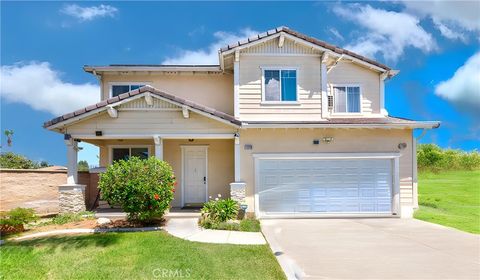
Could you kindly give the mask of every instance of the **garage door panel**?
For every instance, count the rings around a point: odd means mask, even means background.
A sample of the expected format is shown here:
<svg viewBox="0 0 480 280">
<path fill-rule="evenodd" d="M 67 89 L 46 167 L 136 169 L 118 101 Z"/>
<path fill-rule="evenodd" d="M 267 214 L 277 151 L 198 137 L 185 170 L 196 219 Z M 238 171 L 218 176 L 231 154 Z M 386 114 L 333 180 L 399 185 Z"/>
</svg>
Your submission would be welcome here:
<svg viewBox="0 0 480 280">
<path fill-rule="evenodd" d="M 343 160 L 331 160 L 279 159 L 277 160 L 259 160 L 258 176 L 259 184 L 257 188 L 260 212 L 268 214 L 323 213 L 391 213 L 392 166 L 391 160 L 365 159 Z"/>
</svg>

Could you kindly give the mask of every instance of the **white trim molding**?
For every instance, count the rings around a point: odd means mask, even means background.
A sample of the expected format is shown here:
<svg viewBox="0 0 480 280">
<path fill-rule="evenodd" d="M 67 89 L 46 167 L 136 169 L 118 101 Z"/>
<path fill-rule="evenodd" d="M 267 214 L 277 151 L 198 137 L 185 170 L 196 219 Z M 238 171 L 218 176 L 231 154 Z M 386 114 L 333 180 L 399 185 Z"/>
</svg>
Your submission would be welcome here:
<svg viewBox="0 0 480 280">
<path fill-rule="evenodd" d="M 145 144 L 147 145 L 140 145 L 120 144 L 117 144 L 113 145 L 107 145 L 108 151 L 109 160 L 109 164 L 112 164 L 113 162 L 113 149 L 116 148 L 128 148 L 129 150 L 129 154 L 131 157 L 131 149 L 134 148 L 146 148 L 148 152 L 148 157 L 150 157 L 152 155 L 151 150 L 151 145 Z"/>
<path fill-rule="evenodd" d="M 261 105 L 296 105 L 300 104 L 299 95 L 299 84 L 300 66 L 266 66 L 260 66 L 261 72 L 261 95 L 262 93 Z M 281 88 L 282 84 L 281 79 L 281 70 L 291 70 L 295 71 L 296 75 L 296 82 L 295 91 L 296 89 L 295 96 L 296 100 L 294 101 L 287 100 L 287 101 L 280 100 L 276 101 L 269 101 L 265 99 L 266 94 L 265 83 L 265 71 L 270 71 L 268 70 L 279 71 L 280 96 L 281 94 Z"/>
<path fill-rule="evenodd" d="M 240 52 L 236 50 L 234 57 L 234 67 L 233 71 L 234 77 L 234 116 L 235 120 L 240 118 L 239 105 L 239 98 L 240 98 L 239 94 L 240 88 Z"/>
</svg>

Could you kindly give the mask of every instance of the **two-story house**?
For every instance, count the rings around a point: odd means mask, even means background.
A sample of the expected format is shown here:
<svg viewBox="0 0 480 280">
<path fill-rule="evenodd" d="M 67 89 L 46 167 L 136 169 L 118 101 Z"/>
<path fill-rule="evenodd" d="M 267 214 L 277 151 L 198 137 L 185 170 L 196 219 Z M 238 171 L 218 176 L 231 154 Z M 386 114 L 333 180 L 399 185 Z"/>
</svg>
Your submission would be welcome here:
<svg viewBox="0 0 480 280">
<path fill-rule="evenodd" d="M 420 122 L 389 116 L 385 108 L 385 80 L 394 77 L 398 72 L 380 63 L 284 27 L 280 27 L 219 49 L 219 65 L 129 65 L 85 66 L 83 70 L 96 76 L 101 84 L 101 102 L 59 117 L 45 123 L 45 128 L 64 134 L 67 145 L 68 169 L 68 186 L 81 191 L 82 187 L 77 184 L 77 142 L 82 141 L 98 146 L 100 151 L 100 165 L 105 167 L 117 160 L 135 156 L 144 157 L 153 156 L 166 161 L 173 167 L 179 182 L 173 203 L 174 207 L 200 205 L 213 196 L 234 197 L 247 206 L 247 212 L 253 212 L 259 217 L 294 217 L 340 215 L 395 216 L 410 217 L 416 204 L 416 140 L 413 135 L 413 129 L 429 129 L 439 127 L 439 122 Z"/>
</svg>

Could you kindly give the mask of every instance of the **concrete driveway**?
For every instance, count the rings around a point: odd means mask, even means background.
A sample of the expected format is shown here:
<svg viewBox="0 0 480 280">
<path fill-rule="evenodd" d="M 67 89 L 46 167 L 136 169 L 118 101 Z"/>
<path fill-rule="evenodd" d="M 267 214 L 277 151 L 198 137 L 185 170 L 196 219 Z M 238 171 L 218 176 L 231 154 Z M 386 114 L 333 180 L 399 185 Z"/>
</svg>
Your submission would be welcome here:
<svg viewBox="0 0 480 280">
<path fill-rule="evenodd" d="M 261 221 L 263 232 L 279 261 L 289 277 L 319 279 L 480 279 L 480 236 L 441 226 L 413 219 L 383 218 L 373 219 L 274 219 Z"/>
</svg>

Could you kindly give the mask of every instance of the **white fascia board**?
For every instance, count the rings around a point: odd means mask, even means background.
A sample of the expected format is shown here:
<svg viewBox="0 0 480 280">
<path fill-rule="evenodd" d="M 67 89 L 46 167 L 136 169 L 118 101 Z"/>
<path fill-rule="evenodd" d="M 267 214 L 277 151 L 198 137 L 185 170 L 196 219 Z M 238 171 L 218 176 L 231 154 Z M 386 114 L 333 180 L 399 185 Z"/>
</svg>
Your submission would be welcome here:
<svg viewBox="0 0 480 280">
<path fill-rule="evenodd" d="M 233 131 L 232 133 L 177 133 L 143 134 L 116 134 L 97 136 L 93 134 L 73 134 L 71 135 L 73 139 L 83 139 L 87 140 L 106 139 L 153 139 L 156 137 L 163 139 L 234 139 L 234 135 Z"/>
<path fill-rule="evenodd" d="M 145 66 L 88 66 L 83 68 L 85 72 L 91 72 L 95 71 L 97 74 L 103 72 L 127 72 L 131 71 L 136 72 L 222 72 L 220 66 L 196 67 L 190 67 L 174 66 L 170 67 L 152 66 L 149 67 Z"/>
<path fill-rule="evenodd" d="M 252 124 L 247 122 L 242 124 L 242 129 L 255 128 L 339 128 L 366 129 L 364 128 L 371 129 L 376 128 L 383 129 L 409 129 L 419 128 L 432 129 L 438 127 L 439 122 L 418 122 L 407 124 L 327 124 L 329 123 L 321 124 L 284 124 Z"/>
<path fill-rule="evenodd" d="M 399 153 L 378 153 L 374 152 L 370 153 L 353 153 L 350 152 L 346 153 L 256 153 L 252 154 L 253 157 L 261 160 L 264 159 L 391 159 L 400 157 L 402 155 Z"/>
</svg>

